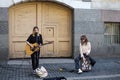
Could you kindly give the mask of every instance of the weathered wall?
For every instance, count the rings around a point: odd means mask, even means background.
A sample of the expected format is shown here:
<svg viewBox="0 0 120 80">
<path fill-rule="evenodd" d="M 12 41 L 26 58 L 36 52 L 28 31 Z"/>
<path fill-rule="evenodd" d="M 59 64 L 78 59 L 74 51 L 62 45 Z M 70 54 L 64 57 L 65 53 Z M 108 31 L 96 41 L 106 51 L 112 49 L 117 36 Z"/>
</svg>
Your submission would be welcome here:
<svg viewBox="0 0 120 80">
<path fill-rule="evenodd" d="M 120 14 L 120 11 L 115 11 L 97 10 L 93 9 L 89 10 L 87 9 L 83 10 L 79 9 L 75 9 L 74 12 L 74 51 L 75 55 L 79 53 L 79 48 L 80 36 L 83 34 L 87 35 L 88 38 L 92 45 L 92 50 L 91 55 L 95 56 L 96 57 L 120 57 L 120 51 L 119 49 L 120 45 L 105 45 L 104 42 L 104 22 L 110 22 L 108 21 L 113 22 L 111 21 L 116 22 L 120 22 L 120 16 L 117 16 L 117 14 Z M 107 18 L 109 17 L 111 16 L 111 18 Z"/>
<path fill-rule="evenodd" d="M 120 10 L 120 0 L 92 0 L 91 5 L 91 9 L 97 9 L 110 10 Z"/>
<path fill-rule="evenodd" d="M 8 9 L 6 8 L 0 8 L 0 59 L 1 61 L 6 60 L 7 60 L 8 56 Z"/>
</svg>

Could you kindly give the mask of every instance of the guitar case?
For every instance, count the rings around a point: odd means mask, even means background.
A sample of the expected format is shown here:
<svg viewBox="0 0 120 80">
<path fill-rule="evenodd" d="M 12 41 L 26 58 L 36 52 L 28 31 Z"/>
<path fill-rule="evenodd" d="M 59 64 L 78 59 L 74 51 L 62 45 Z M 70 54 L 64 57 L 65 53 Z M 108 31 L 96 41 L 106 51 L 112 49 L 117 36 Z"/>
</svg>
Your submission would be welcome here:
<svg viewBox="0 0 120 80">
<path fill-rule="evenodd" d="M 46 78 L 42 80 L 68 80 L 64 77 L 52 77 L 50 78 Z"/>
</svg>

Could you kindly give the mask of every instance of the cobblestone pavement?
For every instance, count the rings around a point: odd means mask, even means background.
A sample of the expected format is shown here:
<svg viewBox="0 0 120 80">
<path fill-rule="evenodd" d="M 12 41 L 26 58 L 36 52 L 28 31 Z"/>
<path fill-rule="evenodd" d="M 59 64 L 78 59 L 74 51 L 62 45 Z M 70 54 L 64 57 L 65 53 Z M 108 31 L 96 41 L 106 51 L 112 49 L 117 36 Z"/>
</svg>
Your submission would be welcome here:
<svg viewBox="0 0 120 80">
<path fill-rule="evenodd" d="M 67 63 L 63 62 L 65 63 L 40 63 L 40 66 L 44 66 L 47 70 L 49 74 L 47 77 L 47 78 L 58 77 L 64 77 L 68 79 L 66 80 L 120 80 L 120 58 L 112 58 L 110 59 L 96 59 L 97 63 L 96 64 L 93 68 L 92 71 L 88 72 L 85 72 L 81 74 L 78 74 L 74 72 L 62 71 L 59 70 L 60 67 L 64 68 L 68 68 L 66 69 L 70 70 L 74 69 L 74 62 L 72 58 L 71 61 L 72 62 Z M 1 63 L 0 66 L 0 80 L 43 80 L 41 79 L 35 75 L 32 74 L 31 65 L 32 64 L 20 64 L 22 63 L 18 64 L 17 63 L 15 64 L 5 64 Z M 62 61 L 60 60 L 58 59 L 58 61 Z M 49 60 L 48 58 L 47 60 Z M 54 59 L 53 60 L 54 62 Z"/>
</svg>

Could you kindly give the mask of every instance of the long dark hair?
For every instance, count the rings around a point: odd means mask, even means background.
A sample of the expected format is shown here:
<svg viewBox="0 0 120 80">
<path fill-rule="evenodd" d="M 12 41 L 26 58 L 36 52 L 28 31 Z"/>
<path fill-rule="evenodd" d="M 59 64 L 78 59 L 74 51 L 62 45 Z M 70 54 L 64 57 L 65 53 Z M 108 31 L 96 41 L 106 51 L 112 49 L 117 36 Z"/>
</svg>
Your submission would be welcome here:
<svg viewBox="0 0 120 80">
<path fill-rule="evenodd" d="M 33 26 L 33 31 L 32 35 L 35 36 L 35 32 L 34 34 L 35 29 L 36 29 L 40 30 L 39 29 L 36 25 L 34 28 Z M 39 33 L 36 35 L 39 36 Z"/>
<path fill-rule="evenodd" d="M 85 44 L 86 45 L 88 41 L 87 37 L 85 36 L 87 35 L 82 35 L 80 39 L 81 41 L 81 45 Z M 84 42 L 81 40 L 86 40 Z"/>
<path fill-rule="evenodd" d="M 39 30 L 39 29 L 36 25 L 33 29 L 33 32 L 36 28 L 37 29 Z"/>
</svg>

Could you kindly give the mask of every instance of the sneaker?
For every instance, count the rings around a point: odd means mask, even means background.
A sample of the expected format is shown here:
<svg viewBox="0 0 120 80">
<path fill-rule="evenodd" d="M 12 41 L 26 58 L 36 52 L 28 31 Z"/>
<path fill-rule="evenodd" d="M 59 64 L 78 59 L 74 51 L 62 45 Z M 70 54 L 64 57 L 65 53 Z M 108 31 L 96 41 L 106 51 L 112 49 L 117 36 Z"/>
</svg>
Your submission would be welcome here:
<svg viewBox="0 0 120 80">
<path fill-rule="evenodd" d="M 36 70 L 41 71 L 41 69 L 40 68 L 36 68 Z"/>
<path fill-rule="evenodd" d="M 38 68 L 35 70 L 38 75 L 39 75 L 43 74 L 42 70 Z"/>
<path fill-rule="evenodd" d="M 90 64 L 89 66 L 89 70 L 92 70 L 92 66 Z"/>
<path fill-rule="evenodd" d="M 80 69 L 78 69 L 78 73 L 82 73 L 83 71 Z"/>
</svg>

